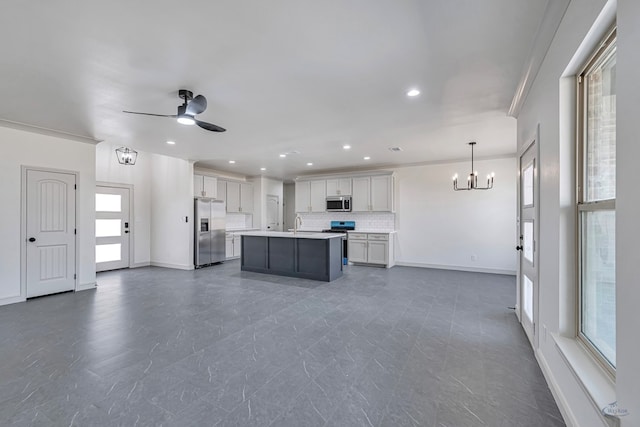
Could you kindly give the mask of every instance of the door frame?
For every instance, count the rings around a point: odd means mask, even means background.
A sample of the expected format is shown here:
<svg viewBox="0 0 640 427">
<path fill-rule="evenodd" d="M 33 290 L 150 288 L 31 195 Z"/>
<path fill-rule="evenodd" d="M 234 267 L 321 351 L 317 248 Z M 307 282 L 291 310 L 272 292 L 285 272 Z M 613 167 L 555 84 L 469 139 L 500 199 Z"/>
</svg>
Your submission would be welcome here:
<svg viewBox="0 0 640 427">
<path fill-rule="evenodd" d="M 130 224 L 129 231 L 129 253 L 128 268 L 131 268 L 135 266 L 134 260 L 135 260 L 134 254 L 135 248 L 135 238 L 136 230 L 134 218 L 134 206 L 133 202 L 134 198 L 134 187 L 132 184 L 116 183 L 100 181 L 96 181 L 95 188 L 96 186 L 96 193 L 98 187 L 108 187 L 125 189 L 129 190 L 129 220 Z M 95 203 L 93 208 L 95 212 Z"/>
<path fill-rule="evenodd" d="M 74 245 L 75 243 L 75 267 L 74 292 L 78 290 L 80 265 L 79 264 L 79 239 L 82 233 L 78 228 L 78 195 L 80 192 L 80 187 L 79 172 L 61 169 L 33 166 L 21 165 L 21 186 L 20 239 L 21 243 L 20 250 L 20 298 L 25 301 L 27 293 L 27 171 L 34 171 L 56 173 L 62 173 L 75 176 L 75 189 L 76 193 L 75 202 L 75 227 L 76 231 Z"/>
<path fill-rule="evenodd" d="M 517 168 L 517 181 L 516 246 L 521 244 L 519 237 L 521 233 L 522 176 L 521 175 L 522 166 L 521 161 L 522 156 L 535 144 L 534 204 L 535 220 L 536 224 L 534 227 L 534 268 L 536 272 L 536 285 L 533 292 L 533 317 L 532 322 L 534 326 L 534 334 L 531 340 L 534 350 L 538 348 L 539 340 L 539 328 L 538 324 L 539 314 L 540 274 L 539 256 L 540 248 L 539 240 L 540 232 L 540 171 L 541 167 L 540 156 L 540 124 L 538 123 L 533 135 L 527 139 L 525 144 L 518 149 L 516 156 Z M 522 327 L 523 317 L 523 313 L 521 289 L 522 284 L 521 281 L 522 272 L 521 268 L 522 254 L 518 250 L 517 255 L 516 296 L 515 313 Z"/>
</svg>

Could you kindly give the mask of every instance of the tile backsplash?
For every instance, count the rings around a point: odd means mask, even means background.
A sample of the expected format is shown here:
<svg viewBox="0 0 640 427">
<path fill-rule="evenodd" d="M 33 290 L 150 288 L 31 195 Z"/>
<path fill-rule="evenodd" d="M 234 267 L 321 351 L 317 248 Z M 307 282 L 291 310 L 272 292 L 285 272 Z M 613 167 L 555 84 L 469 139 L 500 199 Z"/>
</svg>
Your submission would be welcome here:
<svg viewBox="0 0 640 427">
<path fill-rule="evenodd" d="M 235 229 L 252 228 L 252 215 L 248 214 L 236 213 L 226 213 L 226 229 Z"/>
<path fill-rule="evenodd" d="M 378 213 L 358 212 L 360 213 L 346 212 L 335 212 L 333 213 L 300 213 L 299 215 L 302 219 L 302 229 L 318 230 L 329 229 L 331 220 L 340 221 L 356 221 L 356 230 L 377 230 L 386 231 L 395 230 L 395 214 L 386 212 Z"/>
</svg>

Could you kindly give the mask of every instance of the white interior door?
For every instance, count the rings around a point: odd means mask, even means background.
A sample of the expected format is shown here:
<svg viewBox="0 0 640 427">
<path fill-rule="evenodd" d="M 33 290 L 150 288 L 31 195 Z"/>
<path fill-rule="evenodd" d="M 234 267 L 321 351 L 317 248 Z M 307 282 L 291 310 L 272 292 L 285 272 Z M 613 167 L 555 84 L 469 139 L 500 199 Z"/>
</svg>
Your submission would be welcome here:
<svg viewBox="0 0 640 427">
<path fill-rule="evenodd" d="M 96 222 L 95 226 L 96 238 L 96 272 L 130 267 L 129 266 L 130 236 L 131 226 L 129 214 L 130 208 L 129 204 L 130 196 L 128 188 L 104 186 L 96 186 Z"/>
<path fill-rule="evenodd" d="M 267 229 L 273 231 L 281 231 L 279 213 L 279 197 L 276 195 L 267 195 Z"/>
<path fill-rule="evenodd" d="M 538 177 L 536 157 L 536 144 L 534 141 L 519 158 L 519 242 L 516 248 L 519 252 L 518 264 L 519 278 L 519 300 L 520 320 L 531 343 L 535 348 L 538 298 L 538 260 L 536 243 L 538 230 L 537 214 L 538 196 Z"/>
<path fill-rule="evenodd" d="M 72 174 L 31 170 L 26 170 L 26 292 L 28 298 L 56 293 L 75 289 L 75 267 L 76 263 L 75 224 L 76 199 L 75 194 L 76 175 Z"/>
</svg>

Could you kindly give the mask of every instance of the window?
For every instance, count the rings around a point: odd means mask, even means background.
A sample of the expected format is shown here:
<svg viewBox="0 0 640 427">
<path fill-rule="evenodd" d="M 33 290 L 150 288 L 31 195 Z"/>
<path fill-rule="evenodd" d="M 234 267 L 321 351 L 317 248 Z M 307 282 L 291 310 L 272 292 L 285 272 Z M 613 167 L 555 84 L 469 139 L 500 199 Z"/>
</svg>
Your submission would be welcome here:
<svg viewBox="0 0 640 427">
<path fill-rule="evenodd" d="M 616 34 L 614 29 L 578 77 L 578 136 L 577 193 L 579 269 L 579 308 L 578 337 L 611 372 L 615 371 L 616 360 L 615 237 L 616 156 Z"/>
</svg>

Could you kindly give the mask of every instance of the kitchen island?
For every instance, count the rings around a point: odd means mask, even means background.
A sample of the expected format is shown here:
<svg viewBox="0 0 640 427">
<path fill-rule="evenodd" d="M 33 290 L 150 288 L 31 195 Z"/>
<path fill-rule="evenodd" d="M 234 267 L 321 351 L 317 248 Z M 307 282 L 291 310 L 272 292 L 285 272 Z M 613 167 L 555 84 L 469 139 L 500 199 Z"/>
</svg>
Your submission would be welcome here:
<svg viewBox="0 0 640 427">
<path fill-rule="evenodd" d="M 241 270 L 262 273 L 324 281 L 332 281 L 342 276 L 343 272 L 342 235 L 330 233 L 285 232 L 269 231 L 254 231 L 241 234 Z"/>
</svg>

